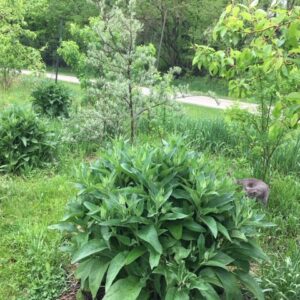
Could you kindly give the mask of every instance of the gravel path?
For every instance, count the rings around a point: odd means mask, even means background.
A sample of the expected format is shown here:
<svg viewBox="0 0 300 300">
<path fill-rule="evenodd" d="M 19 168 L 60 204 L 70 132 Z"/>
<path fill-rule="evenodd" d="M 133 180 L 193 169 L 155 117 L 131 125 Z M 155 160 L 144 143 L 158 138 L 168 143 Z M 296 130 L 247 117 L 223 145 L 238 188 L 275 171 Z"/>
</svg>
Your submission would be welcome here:
<svg viewBox="0 0 300 300">
<path fill-rule="evenodd" d="M 206 96 L 178 96 L 177 101 L 183 103 L 196 105 L 201 106 L 218 109 L 226 109 L 233 106 L 237 104 L 240 108 L 248 110 L 252 112 L 258 111 L 257 110 L 258 105 L 256 104 L 230 100 L 224 99 L 218 99 L 216 100 L 210 97 Z M 78 78 L 74 76 L 64 75 L 58 75 L 58 80 L 76 84 L 80 83 Z M 55 74 L 47 72 L 45 74 L 46 78 L 55 79 Z M 24 69 L 21 73 L 25 75 L 29 75 L 33 72 Z M 147 94 L 149 89 L 143 88 L 144 93 Z"/>
</svg>

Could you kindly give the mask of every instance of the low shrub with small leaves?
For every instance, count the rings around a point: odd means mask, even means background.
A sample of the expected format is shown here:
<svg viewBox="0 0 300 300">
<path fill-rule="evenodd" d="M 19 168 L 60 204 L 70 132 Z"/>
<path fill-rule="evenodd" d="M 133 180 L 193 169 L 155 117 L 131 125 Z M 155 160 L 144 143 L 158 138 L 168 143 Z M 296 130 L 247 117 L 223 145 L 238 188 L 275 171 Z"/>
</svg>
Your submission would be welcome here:
<svg viewBox="0 0 300 300">
<path fill-rule="evenodd" d="M 55 117 L 68 117 L 69 113 L 69 108 L 71 104 L 71 99 L 69 90 L 65 86 L 61 84 L 50 81 L 45 81 L 40 84 L 32 93 L 32 101 L 33 109 L 39 114 L 45 115 L 52 118 Z"/>
<path fill-rule="evenodd" d="M 48 131 L 46 124 L 39 120 L 35 114 L 17 107 L 12 107 L 0 114 L 0 172 L 8 172 L 19 173 L 24 170 L 43 166 L 52 160 L 56 144 L 52 133 Z"/>
<path fill-rule="evenodd" d="M 262 215 L 257 214 L 252 206 L 254 202 L 243 197 L 230 180 L 214 169 L 214 165 L 198 154 L 187 149 L 185 140 L 173 137 L 169 143 L 165 142 L 159 147 L 147 145 L 135 147 L 123 142 L 118 142 L 97 161 L 89 166 L 84 165 L 78 180 L 79 193 L 76 198 L 70 201 L 63 221 L 51 228 L 67 231 L 70 236 L 69 244 L 65 245 L 72 255 L 72 264 L 78 264 L 76 275 L 81 281 L 82 290 L 90 291 L 94 299 L 100 299 L 100 293 L 105 293 L 103 300 L 123 299 L 127 300 L 144 299 L 163 299 L 167 300 L 184 299 L 242 299 L 244 291 L 251 292 L 256 299 L 264 299 L 263 293 L 256 281 L 250 274 L 250 262 L 267 259 L 256 241 L 257 235 L 257 227 L 263 226 Z"/>
<path fill-rule="evenodd" d="M 87 143 L 97 145 L 101 144 L 104 138 L 108 136 L 114 136 L 119 132 L 119 128 L 114 127 L 114 124 L 103 117 L 103 115 L 100 109 L 99 110 L 96 103 L 95 107 L 84 108 L 78 111 L 71 114 L 69 119 L 64 120 L 64 126 L 62 132 L 62 142 L 70 145 L 75 144 L 85 144 Z"/>
</svg>

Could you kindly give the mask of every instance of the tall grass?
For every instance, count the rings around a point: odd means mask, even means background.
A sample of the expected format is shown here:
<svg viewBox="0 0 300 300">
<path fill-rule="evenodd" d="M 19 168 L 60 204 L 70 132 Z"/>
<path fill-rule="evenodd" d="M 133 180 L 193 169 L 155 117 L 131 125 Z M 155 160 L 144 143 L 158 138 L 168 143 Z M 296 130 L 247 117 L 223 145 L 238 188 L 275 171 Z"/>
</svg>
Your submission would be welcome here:
<svg viewBox="0 0 300 300">
<path fill-rule="evenodd" d="M 272 168 L 276 170 L 280 170 L 280 172 L 287 175 L 293 173 L 299 176 L 300 176 L 300 133 L 299 131 L 296 135 L 292 136 L 282 145 L 275 151 L 272 161 Z"/>
</svg>

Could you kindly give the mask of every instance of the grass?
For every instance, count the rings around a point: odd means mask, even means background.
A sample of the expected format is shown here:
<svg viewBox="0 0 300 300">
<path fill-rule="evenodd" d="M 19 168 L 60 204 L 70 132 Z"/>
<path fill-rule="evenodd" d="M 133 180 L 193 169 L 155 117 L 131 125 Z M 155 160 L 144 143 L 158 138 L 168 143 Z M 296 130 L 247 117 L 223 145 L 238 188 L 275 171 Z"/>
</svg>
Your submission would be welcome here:
<svg viewBox="0 0 300 300">
<path fill-rule="evenodd" d="M 71 68 L 67 67 L 59 67 L 59 72 L 57 73 L 63 75 L 76 76 L 76 74 Z M 56 72 L 56 68 L 52 66 L 47 66 L 46 69 L 47 72 L 54 73 Z"/>
<path fill-rule="evenodd" d="M 208 95 L 210 91 L 215 93 L 218 96 L 227 98 L 228 96 L 228 85 L 226 81 L 222 79 L 216 78 L 212 78 L 209 76 L 202 77 L 200 76 L 196 77 L 192 76 L 193 77 L 186 77 L 180 78 L 175 81 L 175 85 L 177 86 L 182 85 L 188 85 L 191 92 L 196 95 Z"/>
<path fill-rule="evenodd" d="M 180 78 L 175 81 L 175 86 L 183 85 L 184 86 L 188 85 L 189 89 L 189 93 L 193 95 L 197 95 L 210 96 L 211 93 L 214 93 L 217 97 L 226 99 L 235 100 L 239 100 L 243 102 L 257 103 L 257 101 L 250 99 L 241 99 L 230 96 L 229 95 L 228 82 L 221 78 L 213 78 L 207 75 L 208 76 L 198 76 L 184 77 Z"/>
<path fill-rule="evenodd" d="M 196 105 L 188 104 L 184 104 L 184 110 L 185 114 L 194 119 L 207 118 L 219 118 L 223 116 L 224 115 L 224 111 L 220 109 L 209 108 Z"/>
<path fill-rule="evenodd" d="M 65 272 L 63 268 L 63 261 L 59 252 L 58 248 L 61 242 L 61 238 L 57 233 L 49 232 L 47 227 L 61 218 L 67 200 L 74 192 L 72 185 L 67 177 L 63 175 L 55 175 L 51 176 L 41 174 L 30 179 L 0 177 L 0 189 L 2 197 L 0 201 L 0 214 L 1 222 L 0 229 L 1 233 L 0 238 L 0 279 L 2 284 L 0 286 L 0 299 L 54 299 L 59 295 L 60 291 L 64 286 Z"/>
</svg>

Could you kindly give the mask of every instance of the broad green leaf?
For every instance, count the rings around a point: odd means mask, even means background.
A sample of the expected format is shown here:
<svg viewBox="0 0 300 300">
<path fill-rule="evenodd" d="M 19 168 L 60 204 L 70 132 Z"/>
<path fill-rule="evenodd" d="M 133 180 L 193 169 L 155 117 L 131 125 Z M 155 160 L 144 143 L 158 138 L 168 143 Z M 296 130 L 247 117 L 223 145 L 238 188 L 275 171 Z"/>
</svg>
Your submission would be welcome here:
<svg viewBox="0 0 300 300">
<path fill-rule="evenodd" d="M 106 280 L 105 291 L 107 292 L 120 271 L 124 266 L 126 262 L 127 252 L 122 252 L 118 254 L 111 260 L 107 273 Z"/>
<path fill-rule="evenodd" d="M 26 137 L 21 137 L 21 139 L 23 143 L 24 146 L 27 147 L 27 141 Z"/>
<path fill-rule="evenodd" d="M 223 286 L 217 276 L 214 270 L 214 268 L 208 267 L 203 269 L 202 269 L 200 273 L 201 278 L 206 282 L 210 283 L 214 285 L 222 288 Z"/>
<path fill-rule="evenodd" d="M 213 257 L 213 260 L 215 260 L 225 265 L 231 264 L 234 260 L 236 260 L 225 253 L 220 251 Z"/>
<path fill-rule="evenodd" d="M 172 235 L 175 239 L 180 240 L 182 237 L 182 224 L 171 224 L 167 225 L 167 227 Z"/>
<path fill-rule="evenodd" d="M 84 205 L 90 212 L 88 213 L 89 215 L 97 213 L 101 210 L 100 207 L 88 201 L 86 201 L 83 203 Z"/>
<path fill-rule="evenodd" d="M 179 212 L 175 212 L 173 213 L 168 213 L 164 215 L 159 219 L 162 221 L 167 220 L 171 221 L 172 220 L 177 220 L 187 218 L 190 216 Z"/>
<path fill-rule="evenodd" d="M 191 198 L 189 194 L 186 190 L 180 189 L 174 189 L 172 193 L 172 197 L 174 197 L 176 199 L 182 199 L 189 200 L 190 202 Z"/>
<path fill-rule="evenodd" d="M 221 223 L 217 222 L 217 226 L 218 230 L 228 241 L 232 242 L 231 238 L 228 231 Z"/>
<path fill-rule="evenodd" d="M 191 249 L 188 249 L 181 246 L 179 246 L 174 248 L 175 255 L 175 259 L 178 263 L 189 256 L 191 252 Z"/>
<path fill-rule="evenodd" d="M 81 284 L 84 284 L 84 282 L 88 277 L 90 273 L 91 267 L 93 266 L 94 260 L 95 259 L 91 258 L 87 260 L 80 263 L 75 273 L 75 276 L 76 278 L 81 280 Z"/>
<path fill-rule="evenodd" d="M 300 102 L 300 92 L 294 92 L 290 93 L 290 94 L 286 96 L 287 100 L 298 103 Z"/>
<path fill-rule="evenodd" d="M 158 238 L 158 234 L 154 226 L 155 225 L 147 225 L 149 226 L 144 226 L 141 230 L 137 232 L 137 236 L 141 239 L 150 244 L 155 250 L 156 251 L 161 254 L 162 252 L 162 247 L 160 243 Z"/>
<path fill-rule="evenodd" d="M 183 226 L 191 231 L 202 233 L 206 232 L 206 229 L 204 227 L 192 220 L 188 220 L 190 221 L 185 221 L 183 224 Z"/>
<path fill-rule="evenodd" d="M 203 222 L 207 225 L 211 232 L 215 239 L 217 237 L 218 231 L 217 224 L 214 218 L 209 216 L 202 216 L 201 218 Z"/>
<path fill-rule="evenodd" d="M 128 265 L 135 261 L 136 259 L 143 255 L 146 251 L 146 249 L 142 246 L 135 248 L 129 252 L 126 258 L 125 265 Z"/>
<path fill-rule="evenodd" d="M 138 298 L 143 286 L 137 277 L 129 276 L 128 278 L 122 279 L 119 280 L 112 285 L 106 293 L 103 299 L 104 300 L 135 300 Z"/>
<path fill-rule="evenodd" d="M 107 260 L 102 258 L 103 259 L 93 259 L 93 263 L 90 270 L 89 277 L 89 288 L 92 294 L 93 299 L 95 299 L 98 291 L 101 285 L 101 283 L 105 273 L 106 272 L 109 265 L 109 261 L 108 263 Z"/>
<path fill-rule="evenodd" d="M 61 223 L 48 226 L 48 229 L 53 230 L 58 230 L 64 232 L 76 232 L 77 230 L 76 226 L 71 223 L 65 222 L 61 222 Z"/>
<path fill-rule="evenodd" d="M 291 120 L 290 124 L 291 122 L 291 127 L 295 127 L 296 126 L 298 122 L 300 117 L 299 117 L 298 113 L 296 113 L 292 116 Z"/>
<path fill-rule="evenodd" d="M 225 291 L 226 299 L 226 300 L 239 299 L 243 299 L 240 289 L 235 276 L 230 272 L 222 269 L 215 270 L 215 271 L 219 279 L 222 284 Z"/>
<path fill-rule="evenodd" d="M 238 230 L 233 230 L 231 233 L 231 237 L 234 238 L 240 239 L 246 242 L 247 242 L 247 239 L 244 233 Z"/>
<path fill-rule="evenodd" d="M 244 286 L 255 296 L 257 300 L 264 300 L 264 295 L 261 289 L 257 283 L 254 278 L 252 278 L 249 274 L 241 272 L 242 271 L 237 271 L 236 273 L 239 279 Z"/>
<path fill-rule="evenodd" d="M 227 265 L 225 265 L 222 263 L 218 261 L 214 260 L 210 260 L 201 264 L 204 266 L 217 267 L 227 270 L 226 271 L 228 270 L 226 266 Z"/>
<path fill-rule="evenodd" d="M 75 252 L 72 258 L 72 264 L 76 263 L 85 258 L 89 256 L 100 252 L 107 248 L 107 247 L 106 243 L 102 240 L 96 239 L 88 241 L 86 244 L 85 244 L 78 250 Z"/>
<path fill-rule="evenodd" d="M 166 300 L 188 300 L 190 299 L 187 291 L 183 290 L 178 290 L 178 289 L 174 287 L 167 289 L 167 293 L 165 299 Z"/>
<path fill-rule="evenodd" d="M 149 262 L 151 269 L 153 269 L 159 265 L 159 261 L 160 261 L 161 254 L 160 254 L 155 251 L 150 247 L 149 250 L 150 255 L 149 258 Z"/>
<path fill-rule="evenodd" d="M 275 106 L 272 112 L 273 116 L 276 118 L 280 117 L 282 109 L 282 104 L 279 100 L 275 105 Z"/>
<path fill-rule="evenodd" d="M 209 283 L 205 282 L 202 278 L 197 278 L 199 279 L 194 280 L 192 284 L 191 285 L 191 289 L 195 289 L 199 291 L 201 295 L 207 299 L 212 300 L 220 300 L 220 298 L 217 293 Z"/>
</svg>

